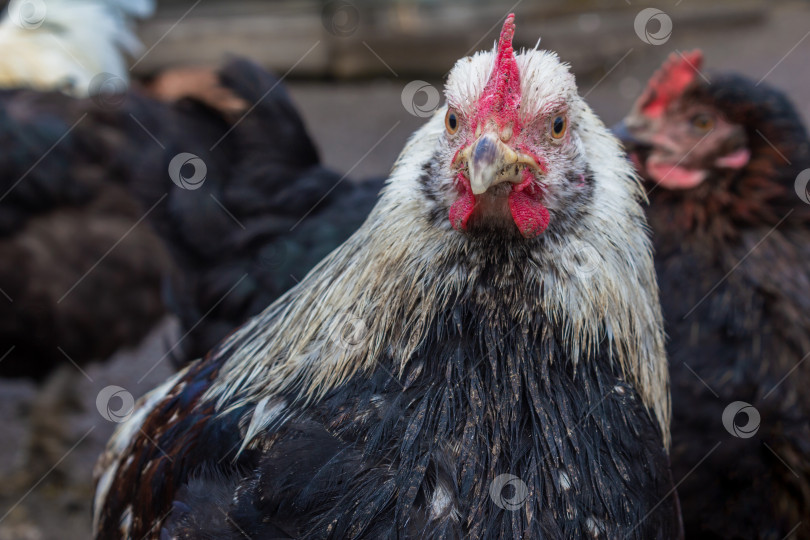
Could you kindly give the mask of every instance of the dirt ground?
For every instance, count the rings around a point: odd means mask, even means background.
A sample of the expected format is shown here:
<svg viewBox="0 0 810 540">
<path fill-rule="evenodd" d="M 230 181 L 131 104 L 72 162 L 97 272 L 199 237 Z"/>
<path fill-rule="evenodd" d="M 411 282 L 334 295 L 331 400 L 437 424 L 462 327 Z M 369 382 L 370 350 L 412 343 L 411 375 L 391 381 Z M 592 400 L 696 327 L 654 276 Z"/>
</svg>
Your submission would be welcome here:
<svg viewBox="0 0 810 540">
<path fill-rule="evenodd" d="M 81 371 L 69 364 L 42 388 L 21 381 L 0 381 L 0 540 L 81 539 L 90 537 L 91 470 L 94 462 L 117 423 L 105 419 L 95 404 L 99 391 L 110 385 L 121 386 L 137 398 L 170 374 L 169 361 L 160 359 L 177 339 L 177 325 L 168 318 L 135 350 L 121 352 L 106 362 L 90 365 Z M 590 73 L 579 79 L 580 91 L 608 125 L 620 119 L 640 92 L 644 82 L 670 52 L 702 48 L 705 53 L 709 79 L 713 70 L 733 70 L 781 88 L 789 94 L 805 118 L 810 117 L 810 2 L 783 4 L 760 24 L 689 33 L 674 31 L 671 39 L 663 46 L 652 46 L 639 41 L 618 65 L 606 65 L 602 73 Z M 410 80 L 395 78 L 348 83 L 333 83 L 292 81 L 287 84 L 322 152 L 326 165 L 357 178 L 386 175 L 409 135 L 425 121 L 408 113 L 401 103 L 401 91 Z M 583 27 L 595 24 L 592 18 Z M 566 50 L 558 53 L 565 59 Z"/>
</svg>

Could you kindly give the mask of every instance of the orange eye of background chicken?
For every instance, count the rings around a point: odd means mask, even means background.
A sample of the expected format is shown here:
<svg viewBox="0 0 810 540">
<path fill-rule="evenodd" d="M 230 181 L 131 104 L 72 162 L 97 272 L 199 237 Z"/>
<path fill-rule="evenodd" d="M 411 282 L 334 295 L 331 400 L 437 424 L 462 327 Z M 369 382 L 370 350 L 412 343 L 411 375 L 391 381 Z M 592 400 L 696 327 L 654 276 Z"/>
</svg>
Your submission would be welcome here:
<svg viewBox="0 0 810 540">
<path fill-rule="evenodd" d="M 708 131 L 713 128 L 715 123 L 714 119 L 711 115 L 707 114 L 699 114 L 692 118 L 692 122 L 693 126 L 702 131 Z"/>
<path fill-rule="evenodd" d="M 451 134 L 455 134 L 459 128 L 459 120 L 457 112 L 452 109 L 448 109 L 445 119 L 445 123 L 447 131 Z"/>
<path fill-rule="evenodd" d="M 565 133 L 567 128 L 567 117 L 559 115 L 552 120 L 550 129 L 551 137 L 557 140 L 561 139 Z"/>
</svg>

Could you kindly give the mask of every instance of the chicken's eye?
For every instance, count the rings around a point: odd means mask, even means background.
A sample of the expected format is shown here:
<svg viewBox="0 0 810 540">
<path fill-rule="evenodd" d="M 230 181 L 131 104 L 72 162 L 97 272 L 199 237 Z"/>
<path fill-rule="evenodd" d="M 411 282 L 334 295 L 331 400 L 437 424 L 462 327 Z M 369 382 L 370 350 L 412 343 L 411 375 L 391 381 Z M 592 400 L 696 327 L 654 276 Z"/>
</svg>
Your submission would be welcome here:
<svg viewBox="0 0 810 540">
<path fill-rule="evenodd" d="M 715 121 L 713 117 L 708 114 L 702 113 L 693 117 L 691 121 L 692 125 L 696 128 L 701 131 L 708 131 L 712 129 L 715 125 Z"/>
<path fill-rule="evenodd" d="M 459 122 L 458 113 L 452 109 L 448 109 L 445 119 L 445 123 L 447 131 L 452 135 L 458 131 L 459 127 Z"/>
<path fill-rule="evenodd" d="M 564 135 L 566 131 L 567 127 L 567 119 L 564 115 L 559 115 L 554 117 L 551 123 L 550 130 L 551 137 L 555 140 L 560 140 Z"/>
</svg>

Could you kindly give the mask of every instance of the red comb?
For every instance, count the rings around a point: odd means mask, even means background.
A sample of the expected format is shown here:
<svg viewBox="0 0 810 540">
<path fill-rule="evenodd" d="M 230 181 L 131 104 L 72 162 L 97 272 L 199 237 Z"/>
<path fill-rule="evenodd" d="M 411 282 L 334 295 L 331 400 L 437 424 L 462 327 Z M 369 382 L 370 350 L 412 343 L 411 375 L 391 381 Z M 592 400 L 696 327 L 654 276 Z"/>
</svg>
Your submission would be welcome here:
<svg viewBox="0 0 810 540">
<path fill-rule="evenodd" d="M 517 112 L 521 97 L 519 71 L 512 46 L 512 41 L 515 29 L 514 14 L 509 14 L 505 21 L 500 34 L 494 68 L 479 100 L 478 109 L 480 118 L 496 117 L 500 125 L 517 120 Z"/>
<path fill-rule="evenodd" d="M 659 70 L 652 76 L 644 92 L 640 97 L 638 101 L 642 113 L 650 117 L 658 117 L 662 115 L 671 101 L 681 95 L 694 81 L 703 63 L 703 55 L 699 49 L 682 55 L 673 52 Z"/>
</svg>

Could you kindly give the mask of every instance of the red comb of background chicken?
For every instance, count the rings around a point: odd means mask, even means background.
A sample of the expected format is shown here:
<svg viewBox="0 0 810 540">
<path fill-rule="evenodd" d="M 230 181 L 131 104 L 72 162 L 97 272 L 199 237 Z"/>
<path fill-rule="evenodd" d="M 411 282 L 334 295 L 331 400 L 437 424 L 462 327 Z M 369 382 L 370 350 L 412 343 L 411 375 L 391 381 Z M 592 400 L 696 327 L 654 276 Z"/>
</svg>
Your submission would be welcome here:
<svg viewBox="0 0 810 540">
<path fill-rule="evenodd" d="M 682 55 L 673 52 L 668 59 L 650 80 L 644 92 L 639 99 L 640 107 L 643 114 L 654 118 L 662 115 L 671 101 L 676 98 L 694 81 L 703 62 L 703 55 L 699 49 Z"/>
<path fill-rule="evenodd" d="M 478 113 L 473 123 L 476 128 L 480 121 L 493 117 L 500 128 L 509 123 L 513 123 L 513 133 L 517 133 L 518 110 L 521 99 L 520 79 L 518 67 L 512 46 L 512 41 L 515 31 L 514 14 L 509 14 L 506 19 L 500 34 L 495 63 L 491 74 L 478 103 Z"/>
</svg>

